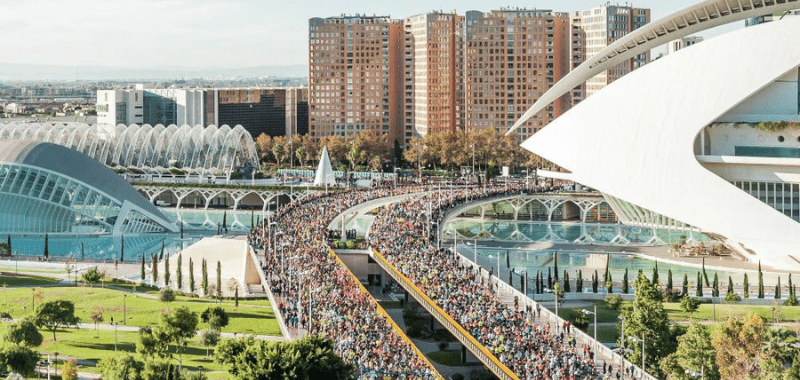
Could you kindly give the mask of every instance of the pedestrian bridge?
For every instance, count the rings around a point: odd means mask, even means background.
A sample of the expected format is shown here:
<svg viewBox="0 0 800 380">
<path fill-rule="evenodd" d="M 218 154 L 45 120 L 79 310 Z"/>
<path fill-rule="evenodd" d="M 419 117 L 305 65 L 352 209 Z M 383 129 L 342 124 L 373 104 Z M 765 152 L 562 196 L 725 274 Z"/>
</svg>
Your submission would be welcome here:
<svg viewBox="0 0 800 380">
<path fill-rule="evenodd" d="M 273 204 L 275 208 L 293 201 L 302 199 L 317 191 L 312 189 L 303 187 L 296 187 L 268 189 L 260 189 L 190 186 L 175 187 L 151 184 L 152 185 L 138 185 L 134 186 L 145 198 L 156 205 L 174 207 L 175 209 L 186 208 L 205 209 L 214 208 L 258 210 L 265 212 Z"/>
<path fill-rule="evenodd" d="M 510 220 L 551 221 L 578 221 L 584 223 L 616 223 L 618 219 L 610 204 L 598 193 L 538 193 L 534 194 L 517 194 L 509 196 L 496 197 L 461 205 L 449 212 L 445 223 L 451 219 L 459 216 L 463 216 Z"/>
</svg>

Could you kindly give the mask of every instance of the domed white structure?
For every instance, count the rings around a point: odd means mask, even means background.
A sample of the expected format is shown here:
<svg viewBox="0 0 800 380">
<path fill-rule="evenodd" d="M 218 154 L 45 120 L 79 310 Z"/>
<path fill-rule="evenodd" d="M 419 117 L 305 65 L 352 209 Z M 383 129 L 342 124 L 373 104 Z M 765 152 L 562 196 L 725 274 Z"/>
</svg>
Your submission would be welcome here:
<svg viewBox="0 0 800 380">
<path fill-rule="evenodd" d="M 177 226 L 169 221 L 158 209 L 139 194 L 128 182 L 105 166 L 83 153 L 52 143 L 33 141 L 9 140 L 0 142 L 0 233 L 52 233 L 85 234 L 124 233 L 129 234 L 177 231 Z"/>
</svg>

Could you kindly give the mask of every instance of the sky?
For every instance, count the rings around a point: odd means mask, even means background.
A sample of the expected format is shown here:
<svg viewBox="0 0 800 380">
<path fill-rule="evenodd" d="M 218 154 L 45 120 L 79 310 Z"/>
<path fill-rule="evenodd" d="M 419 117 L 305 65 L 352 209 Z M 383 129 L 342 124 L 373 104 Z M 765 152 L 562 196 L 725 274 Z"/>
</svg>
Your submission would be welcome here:
<svg viewBox="0 0 800 380">
<path fill-rule="evenodd" d="M 307 64 L 308 18 L 352 14 L 383 15 L 399 19 L 436 10 L 464 12 L 468 10 L 488 11 L 502 7 L 549 9 L 566 12 L 596 7 L 605 3 L 600 0 L 542 0 L 522 2 L 509 2 L 502 0 L 350 0 L 115 0 L 1 0 L 0 5 L 0 30 L 4 43 L 0 63 L 144 68 L 163 67 L 231 68 Z M 699 0 L 641 0 L 632 5 L 652 9 L 652 21 Z M 703 35 L 709 37 L 720 32 L 711 30 Z M 739 27 L 742 22 L 726 29 Z"/>
</svg>

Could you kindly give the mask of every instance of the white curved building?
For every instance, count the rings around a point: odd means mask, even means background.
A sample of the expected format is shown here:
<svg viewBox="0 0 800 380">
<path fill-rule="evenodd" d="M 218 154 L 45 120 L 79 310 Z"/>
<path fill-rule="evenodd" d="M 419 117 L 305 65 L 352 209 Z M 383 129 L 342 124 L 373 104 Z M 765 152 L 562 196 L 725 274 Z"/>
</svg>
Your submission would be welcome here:
<svg viewBox="0 0 800 380">
<path fill-rule="evenodd" d="M 0 123 L 0 140 L 26 140 L 51 142 L 79 151 L 106 165 L 138 169 L 147 173 L 158 174 L 169 173 L 171 169 L 176 169 L 192 174 L 204 176 L 229 176 L 233 172 L 241 168 L 259 168 L 259 162 L 253 137 L 242 127 L 191 126 L 134 125 L 103 126 L 80 123 Z"/>
<path fill-rule="evenodd" d="M 625 76 L 579 104 L 523 143 L 523 147 L 565 168 L 569 172 L 560 176 L 592 187 L 604 193 L 623 223 L 653 226 L 688 225 L 717 236 L 752 261 L 760 261 L 780 269 L 800 269 L 800 222 L 800 128 L 800 94 L 800 19 L 788 19 L 735 31 L 669 55 Z M 576 81 L 588 79 L 596 69 L 589 69 L 596 56 L 577 79 L 571 77 L 565 86 L 571 89 Z M 630 36 L 629 40 L 645 39 L 649 30 L 645 29 Z M 603 65 L 613 65 L 615 58 L 611 54 L 603 60 Z M 734 18 L 753 13 L 745 10 L 728 17 Z M 717 3 L 721 1 L 706 1 L 692 7 Z M 617 54 L 624 58 L 623 48 Z M 690 27 L 690 34 L 698 30 Z"/>
<path fill-rule="evenodd" d="M 34 141 L 9 140 L 0 142 L 0 233 L 14 233 L 19 234 L 36 233 L 97 234 L 113 233 L 117 234 L 126 233 L 130 234 L 177 231 L 176 225 L 168 220 L 156 207 L 143 197 L 124 179 L 103 165 L 82 153 L 56 144 Z"/>
</svg>

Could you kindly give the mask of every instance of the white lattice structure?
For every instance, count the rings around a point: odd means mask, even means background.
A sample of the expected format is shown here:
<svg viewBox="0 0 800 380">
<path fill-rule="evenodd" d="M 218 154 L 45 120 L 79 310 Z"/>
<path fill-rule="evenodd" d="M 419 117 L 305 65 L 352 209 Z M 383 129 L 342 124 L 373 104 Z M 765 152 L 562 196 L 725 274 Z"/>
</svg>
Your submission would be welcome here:
<svg viewBox="0 0 800 380">
<path fill-rule="evenodd" d="M 243 203 L 251 207 L 259 207 L 265 212 L 270 204 L 275 204 L 279 206 L 286 203 L 301 200 L 315 191 L 305 191 L 299 187 L 297 191 L 243 189 L 176 187 L 151 186 L 136 186 L 134 187 L 152 203 L 156 202 L 161 197 L 172 201 L 176 209 L 180 209 L 188 197 L 193 196 L 201 200 L 203 204 L 203 209 L 207 210 L 215 199 L 225 197 L 233 201 L 233 210 L 238 210 Z"/>
<path fill-rule="evenodd" d="M 233 128 L 226 125 L 219 127 L 160 125 L 101 126 L 82 123 L 0 123 L 0 140 L 25 140 L 50 142 L 76 150 L 87 155 L 108 166 L 119 166 L 127 168 L 134 168 L 153 174 L 163 174 L 175 169 L 203 176 L 228 176 L 240 167 L 258 168 L 259 162 L 252 136 L 240 124 Z"/>
</svg>

